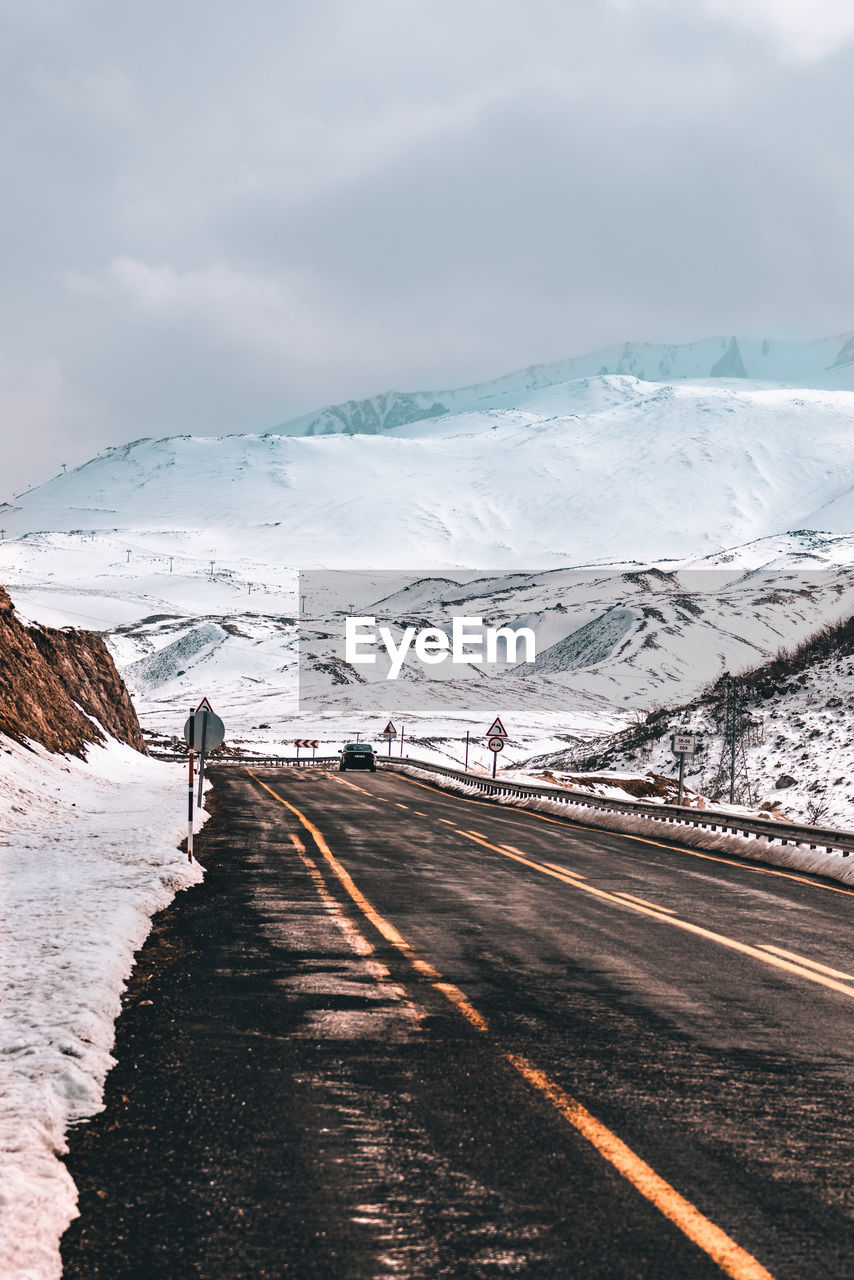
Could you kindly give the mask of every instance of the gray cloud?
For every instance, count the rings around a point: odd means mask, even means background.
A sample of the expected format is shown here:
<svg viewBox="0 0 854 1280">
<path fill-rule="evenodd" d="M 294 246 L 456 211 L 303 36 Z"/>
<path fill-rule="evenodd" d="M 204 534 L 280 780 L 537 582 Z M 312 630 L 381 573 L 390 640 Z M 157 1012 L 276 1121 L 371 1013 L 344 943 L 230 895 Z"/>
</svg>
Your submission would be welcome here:
<svg viewBox="0 0 854 1280">
<path fill-rule="evenodd" d="M 535 0 L 524 6 L 499 0 L 359 0 L 133 3 L 117 6 L 101 0 L 0 0 L 0 62 L 6 99 L 0 127 L 6 190 L 0 251 L 5 285 L 0 303 L 0 417 L 6 486 L 18 487 L 100 446 L 145 434 L 257 429 L 337 398 L 482 378 L 627 338 L 679 341 L 730 331 L 810 336 L 854 327 L 850 117 L 854 20 L 838 0 L 579 0 Z"/>
</svg>

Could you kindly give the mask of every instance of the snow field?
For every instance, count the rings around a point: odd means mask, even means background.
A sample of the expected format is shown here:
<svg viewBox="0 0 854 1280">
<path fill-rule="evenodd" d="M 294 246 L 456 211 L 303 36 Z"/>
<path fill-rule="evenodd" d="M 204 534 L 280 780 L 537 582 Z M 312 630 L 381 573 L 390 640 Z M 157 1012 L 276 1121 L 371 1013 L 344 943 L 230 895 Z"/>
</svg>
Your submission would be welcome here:
<svg viewBox="0 0 854 1280">
<path fill-rule="evenodd" d="M 0 1275 L 6 1280 L 57 1280 L 61 1275 L 59 1237 L 76 1214 L 76 1189 L 61 1159 L 67 1127 L 100 1111 L 123 988 L 155 913 L 169 903 L 176 892 L 202 880 L 202 870 L 175 847 L 186 831 L 186 791 L 183 773 L 114 742 L 90 749 L 87 762 L 28 749 L 0 737 L 0 1097 Z"/>
</svg>

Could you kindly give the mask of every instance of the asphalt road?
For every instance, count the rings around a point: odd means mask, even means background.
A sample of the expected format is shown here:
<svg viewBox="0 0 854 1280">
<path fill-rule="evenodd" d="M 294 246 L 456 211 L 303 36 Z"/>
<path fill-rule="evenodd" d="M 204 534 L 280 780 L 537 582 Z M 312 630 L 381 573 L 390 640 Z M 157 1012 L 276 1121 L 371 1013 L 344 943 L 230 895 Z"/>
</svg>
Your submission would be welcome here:
<svg viewBox="0 0 854 1280">
<path fill-rule="evenodd" d="M 208 877 L 160 916 L 127 993 L 103 1115 L 74 1131 L 68 1163 L 81 1192 L 81 1216 L 64 1239 L 65 1277 L 247 1278 L 500 1277 L 690 1280 L 727 1275 L 744 1280 L 839 1280 L 854 1276 L 852 1169 L 854 978 L 850 923 L 853 893 L 841 886 L 454 796 L 399 775 L 261 770 L 217 775 L 210 821 L 198 846 Z"/>
</svg>

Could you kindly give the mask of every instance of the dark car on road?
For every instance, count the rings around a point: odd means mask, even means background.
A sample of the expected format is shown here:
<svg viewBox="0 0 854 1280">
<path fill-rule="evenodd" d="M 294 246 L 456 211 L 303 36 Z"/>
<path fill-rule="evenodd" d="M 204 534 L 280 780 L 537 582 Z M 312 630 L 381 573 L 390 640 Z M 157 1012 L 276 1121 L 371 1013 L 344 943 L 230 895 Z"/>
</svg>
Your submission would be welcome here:
<svg viewBox="0 0 854 1280">
<path fill-rule="evenodd" d="M 349 768 L 376 770 L 376 757 L 373 747 L 366 743 L 347 743 L 340 755 L 339 769 L 343 771 Z"/>
</svg>

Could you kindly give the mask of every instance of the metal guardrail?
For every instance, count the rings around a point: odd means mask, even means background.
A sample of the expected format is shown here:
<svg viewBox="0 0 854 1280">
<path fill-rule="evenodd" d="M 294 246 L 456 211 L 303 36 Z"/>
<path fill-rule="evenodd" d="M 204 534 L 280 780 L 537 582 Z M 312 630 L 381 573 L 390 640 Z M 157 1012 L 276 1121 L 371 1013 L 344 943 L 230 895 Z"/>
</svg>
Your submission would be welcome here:
<svg viewBox="0 0 854 1280">
<path fill-rule="evenodd" d="M 751 819 L 709 809 L 699 810 L 684 806 L 647 804 L 600 797 L 566 788 L 548 788 L 522 782 L 488 778 L 439 765 L 411 759 L 390 761 L 378 757 L 378 764 L 393 769 L 402 763 L 415 768 L 449 777 L 474 787 L 488 795 L 504 795 L 548 799 L 562 804 L 599 809 L 608 812 L 638 816 L 668 824 L 685 825 L 744 836 L 752 836 L 795 846 L 806 845 L 812 849 L 822 848 L 829 852 L 839 851 L 846 857 L 854 850 L 854 833 L 763 819 Z"/>
<path fill-rule="evenodd" d="M 403 759 L 377 756 L 377 765 L 393 770 L 403 765 L 447 777 L 474 787 L 487 795 L 504 795 L 547 799 L 572 806 L 594 808 L 613 813 L 637 816 L 672 825 L 687 825 L 712 831 L 777 841 L 783 845 L 806 846 L 848 856 L 854 851 L 854 832 L 785 823 L 768 819 L 750 819 L 714 810 L 698 810 L 687 806 L 661 805 L 605 798 L 567 788 L 545 787 L 469 773 L 432 762 L 419 761 L 408 756 Z M 268 767 L 302 767 L 339 765 L 338 754 L 331 756 L 304 757 L 299 759 L 274 756 L 214 756 L 209 759 L 208 766 L 264 765 Z M 151 752 L 152 758 L 186 762 L 186 755 Z"/>
<path fill-rule="evenodd" d="M 263 765 L 270 767 L 282 767 L 299 766 L 297 767 L 339 765 L 339 755 L 330 756 L 291 758 L 268 755 L 249 756 L 211 755 L 207 757 L 206 768 L 224 766 L 238 766 L 250 764 Z M 186 753 L 152 752 L 148 756 L 162 761 L 187 763 L 188 757 Z"/>
</svg>

